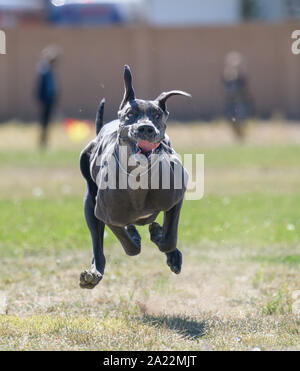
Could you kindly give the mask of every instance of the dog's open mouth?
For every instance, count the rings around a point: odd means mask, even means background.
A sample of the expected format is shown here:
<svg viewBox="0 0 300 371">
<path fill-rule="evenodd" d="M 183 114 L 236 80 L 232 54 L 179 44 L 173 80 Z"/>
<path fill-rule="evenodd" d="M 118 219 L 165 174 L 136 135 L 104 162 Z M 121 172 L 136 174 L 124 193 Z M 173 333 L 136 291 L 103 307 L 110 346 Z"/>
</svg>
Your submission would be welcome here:
<svg viewBox="0 0 300 371">
<path fill-rule="evenodd" d="M 138 153 L 141 153 L 147 157 L 151 157 L 149 156 L 160 146 L 160 142 L 155 143 L 151 143 L 151 142 L 144 140 L 142 140 L 137 143 L 137 147 Z"/>
</svg>

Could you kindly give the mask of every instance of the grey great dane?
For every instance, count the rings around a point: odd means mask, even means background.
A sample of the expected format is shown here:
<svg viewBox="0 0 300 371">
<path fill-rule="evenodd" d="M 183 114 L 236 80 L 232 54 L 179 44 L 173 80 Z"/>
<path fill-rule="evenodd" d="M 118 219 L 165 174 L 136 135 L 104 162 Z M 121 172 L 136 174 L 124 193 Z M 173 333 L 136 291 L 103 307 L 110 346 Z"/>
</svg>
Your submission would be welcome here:
<svg viewBox="0 0 300 371">
<path fill-rule="evenodd" d="M 103 126 L 104 99 L 100 104 L 96 119 L 96 138 L 88 144 L 81 154 L 80 159 L 80 165 L 81 171 L 87 183 L 87 189 L 84 201 L 84 212 L 87 224 L 91 234 L 93 250 L 93 257 L 90 269 L 80 273 L 80 288 L 93 289 L 101 280 L 103 276 L 106 262 L 103 249 L 103 239 L 105 224 L 110 228 L 122 245 L 126 253 L 131 256 L 139 254 L 141 250 L 141 239 L 135 225 L 148 225 L 152 242 L 156 244 L 160 251 L 166 254 L 167 264 L 173 273 L 180 274 L 182 262 L 182 253 L 176 248 L 179 218 L 187 183 L 187 174 L 181 163 L 176 156 L 166 132 L 166 122 L 169 114 L 166 107 L 167 99 L 175 95 L 191 96 L 185 92 L 176 90 L 162 93 L 153 101 L 136 99 L 132 83 L 132 75 L 129 67 L 125 66 L 124 74 L 125 92 L 118 114 L 118 119 Z M 158 183 L 158 187 L 151 187 L 152 183 L 149 179 L 146 187 L 120 187 L 121 179 L 132 182 L 132 174 L 128 171 L 133 171 L 143 162 L 145 173 L 153 175 L 153 179 Z M 108 179 L 108 172 L 113 169 L 113 187 L 103 187 L 103 183 Z M 174 165 L 182 171 L 178 173 L 183 180 L 180 187 L 176 186 L 175 172 Z M 168 187 L 163 187 L 162 181 L 163 169 L 169 170 L 168 176 L 169 180 Z M 164 212 L 164 221 L 162 226 L 155 222 L 159 212 Z M 130 155 L 140 160 L 135 163 L 129 163 Z M 157 156 L 156 169 L 152 168 L 154 156 Z M 139 179 L 141 174 L 134 178 Z"/>
</svg>

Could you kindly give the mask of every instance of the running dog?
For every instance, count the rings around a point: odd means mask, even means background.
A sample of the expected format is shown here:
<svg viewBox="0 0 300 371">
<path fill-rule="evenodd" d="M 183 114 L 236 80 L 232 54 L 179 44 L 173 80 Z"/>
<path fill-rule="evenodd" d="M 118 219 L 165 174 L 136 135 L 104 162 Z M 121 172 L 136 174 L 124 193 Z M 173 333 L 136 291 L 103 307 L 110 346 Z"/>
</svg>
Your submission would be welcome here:
<svg viewBox="0 0 300 371">
<path fill-rule="evenodd" d="M 88 144 L 81 154 L 80 159 L 80 167 L 87 184 L 87 189 L 84 201 L 84 213 L 91 236 L 93 249 L 93 257 L 91 267 L 80 274 L 80 288 L 92 289 L 100 282 L 103 277 L 106 262 L 103 250 L 103 239 L 105 224 L 110 228 L 122 245 L 126 253 L 131 256 L 139 254 L 141 250 L 141 239 L 135 225 L 144 225 L 149 224 L 149 231 L 152 242 L 156 244 L 160 251 L 166 254 L 167 264 L 174 273 L 179 274 L 182 266 L 182 254 L 177 248 L 178 223 L 188 177 L 186 171 L 176 156 L 166 132 L 166 122 L 169 114 L 166 105 L 167 99 L 174 95 L 191 96 L 187 93 L 176 90 L 162 93 L 154 100 L 146 100 L 136 99 L 132 83 L 132 75 L 129 67 L 125 66 L 124 75 L 125 93 L 118 112 L 118 119 L 103 126 L 104 99 L 100 104 L 96 119 L 96 138 Z M 134 186 L 145 174 L 150 176 L 142 188 Z M 155 222 L 159 212 L 164 212 L 164 221 L 162 226 Z M 142 172 L 134 173 L 143 163 Z M 167 187 L 162 184 L 167 182 Z"/>
</svg>

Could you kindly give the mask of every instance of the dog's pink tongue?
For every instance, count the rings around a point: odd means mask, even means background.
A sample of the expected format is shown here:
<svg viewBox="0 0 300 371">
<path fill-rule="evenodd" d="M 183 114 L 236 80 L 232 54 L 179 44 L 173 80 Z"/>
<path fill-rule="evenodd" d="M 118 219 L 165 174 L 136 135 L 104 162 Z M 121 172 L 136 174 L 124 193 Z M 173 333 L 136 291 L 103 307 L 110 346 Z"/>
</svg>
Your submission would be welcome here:
<svg viewBox="0 0 300 371">
<path fill-rule="evenodd" d="M 161 143 L 152 143 L 145 140 L 141 140 L 143 141 L 138 142 L 138 147 L 144 152 L 149 152 L 157 148 L 160 144 Z"/>
</svg>

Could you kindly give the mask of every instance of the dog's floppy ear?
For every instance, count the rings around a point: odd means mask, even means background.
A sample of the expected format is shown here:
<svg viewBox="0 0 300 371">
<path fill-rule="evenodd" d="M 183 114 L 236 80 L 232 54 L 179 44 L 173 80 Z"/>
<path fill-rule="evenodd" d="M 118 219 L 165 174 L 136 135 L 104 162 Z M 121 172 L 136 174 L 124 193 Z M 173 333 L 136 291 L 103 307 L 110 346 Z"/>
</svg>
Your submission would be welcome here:
<svg viewBox="0 0 300 371">
<path fill-rule="evenodd" d="M 171 97 L 171 96 L 178 95 L 189 97 L 191 97 L 191 95 L 183 91 L 175 90 L 167 92 L 165 92 L 161 93 L 155 100 L 158 104 L 161 109 L 166 112 L 166 103 L 167 99 Z"/>
<path fill-rule="evenodd" d="M 132 86 L 132 77 L 130 69 L 128 65 L 125 65 L 124 72 L 124 78 L 125 90 L 123 99 L 120 106 L 120 110 L 124 107 L 126 103 L 131 101 L 135 99 L 135 95 L 134 90 Z"/>
</svg>

